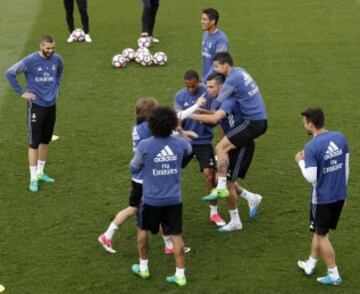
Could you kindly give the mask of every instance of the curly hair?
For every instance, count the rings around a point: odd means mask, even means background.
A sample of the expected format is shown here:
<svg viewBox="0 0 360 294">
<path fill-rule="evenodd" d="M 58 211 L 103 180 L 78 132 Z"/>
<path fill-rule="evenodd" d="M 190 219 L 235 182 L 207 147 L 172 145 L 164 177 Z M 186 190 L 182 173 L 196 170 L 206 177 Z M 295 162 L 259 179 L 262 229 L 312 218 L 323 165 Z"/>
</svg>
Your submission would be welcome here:
<svg viewBox="0 0 360 294">
<path fill-rule="evenodd" d="M 167 137 L 171 135 L 172 133 L 176 128 L 178 124 L 178 119 L 175 110 L 169 107 L 163 106 L 158 106 L 152 113 L 148 121 L 149 125 L 149 128 L 151 132 L 154 137 Z"/>
</svg>

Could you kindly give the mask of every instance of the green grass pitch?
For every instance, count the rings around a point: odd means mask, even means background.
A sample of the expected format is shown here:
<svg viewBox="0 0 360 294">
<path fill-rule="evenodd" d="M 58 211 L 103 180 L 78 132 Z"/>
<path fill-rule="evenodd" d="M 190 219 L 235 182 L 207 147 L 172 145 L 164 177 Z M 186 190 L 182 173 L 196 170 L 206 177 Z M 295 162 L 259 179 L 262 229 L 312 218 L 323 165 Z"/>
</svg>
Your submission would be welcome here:
<svg viewBox="0 0 360 294">
<path fill-rule="evenodd" d="M 36 195 L 27 192 L 28 170 L 26 156 L 25 102 L 14 94 L 1 74 L 0 83 L 0 280 L 7 288 L 6 293 L 271 293 L 358 293 L 360 286 L 359 221 L 360 163 L 359 159 L 360 31 L 360 1 L 279 0 L 161 1 L 155 32 L 161 43 L 154 45 L 152 51 L 165 51 L 170 61 L 165 67 L 143 68 L 133 63 L 120 70 L 113 69 L 110 63 L 111 57 L 126 47 L 134 47 L 139 33 L 141 8 L 138 1 L 128 0 L 89 1 L 89 9 L 92 44 L 66 44 L 67 32 L 62 1 L 48 0 L 1 0 L 0 5 L 0 66 L 1 72 L 24 56 L 36 50 L 40 36 L 48 32 L 56 38 L 57 51 L 63 56 L 65 64 L 64 78 L 58 103 L 58 118 L 55 132 L 61 138 L 52 144 L 46 171 L 57 180 L 53 186 L 44 185 Z M 244 200 L 239 205 L 244 226 L 243 231 L 220 235 L 208 221 L 208 206 L 200 200 L 206 189 L 195 161 L 184 171 L 182 181 L 184 204 L 184 239 L 193 250 L 187 256 L 186 272 L 189 284 L 183 290 L 165 283 L 165 276 L 174 272 L 174 262 L 172 256 L 164 256 L 161 237 L 151 237 L 150 268 L 152 279 L 144 281 L 130 273 L 130 267 L 137 259 L 134 218 L 122 227 L 115 241 L 118 254 L 106 255 L 97 242 L 98 235 L 105 229 L 116 212 L 127 205 L 130 186 L 130 176 L 127 168 L 131 155 L 131 127 L 134 121 L 134 103 L 140 96 L 154 96 L 163 104 L 172 105 L 173 96 L 182 86 L 183 73 L 191 67 L 200 71 L 201 57 L 200 50 L 202 33 L 200 23 L 201 10 L 212 5 L 220 11 L 219 27 L 227 33 L 235 63 L 246 68 L 258 83 L 266 103 L 269 116 L 269 130 L 257 143 L 255 158 L 243 186 L 264 196 L 261 212 L 254 221 L 249 221 Z M 337 263 L 345 284 L 335 289 L 317 285 L 315 278 L 306 277 L 297 269 L 296 260 L 308 256 L 311 236 L 308 230 L 308 206 L 310 190 L 294 160 L 294 155 L 309 139 L 303 129 L 299 111 L 308 106 L 321 106 L 326 110 L 327 128 L 342 131 L 347 135 L 351 150 L 351 173 L 348 205 L 344 208 L 338 229 L 331 237 L 337 254 Z M 222 216 L 229 219 L 225 203 L 220 203 Z M 317 269 L 320 276 L 326 271 L 322 261 Z"/>
</svg>

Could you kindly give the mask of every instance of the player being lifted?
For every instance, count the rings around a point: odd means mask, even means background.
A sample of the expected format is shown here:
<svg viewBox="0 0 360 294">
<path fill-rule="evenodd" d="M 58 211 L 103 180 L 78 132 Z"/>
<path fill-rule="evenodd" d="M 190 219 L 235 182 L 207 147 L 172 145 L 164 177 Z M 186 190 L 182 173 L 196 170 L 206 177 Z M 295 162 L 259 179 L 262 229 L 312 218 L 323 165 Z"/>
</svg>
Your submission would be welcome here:
<svg viewBox="0 0 360 294">
<path fill-rule="evenodd" d="M 262 197 L 259 195 L 246 190 L 239 185 L 236 181 L 237 177 L 244 179 L 251 162 L 255 148 L 255 144 L 252 139 L 248 144 L 231 150 L 229 154 L 229 168 L 227 172 L 227 186 L 229 190 L 229 196 L 227 199 L 230 217 L 230 222 L 218 230 L 221 232 L 225 232 L 239 230 L 243 227 L 238 210 L 238 206 L 237 201 L 239 196 L 247 200 L 250 209 L 249 216 L 251 218 L 255 217 L 259 204 L 261 203 Z M 230 97 L 217 105 L 217 110 L 210 114 L 193 114 L 191 118 L 207 124 L 215 124 L 220 123 L 223 130 L 226 135 L 237 123 L 237 122 L 242 120 L 242 113 L 236 98 Z M 207 80 L 207 93 L 213 100 L 217 97 L 224 82 L 224 76 L 215 73 L 209 76 Z"/>
<path fill-rule="evenodd" d="M 231 55 L 226 52 L 220 52 L 215 55 L 214 60 L 214 70 L 225 77 L 225 81 L 217 98 L 216 101 L 220 103 L 230 98 L 235 99 L 241 111 L 241 120 L 237 121 L 234 125 L 221 140 L 216 147 L 216 152 L 218 160 L 218 180 L 217 187 L 208 195 L 204 197 L 204 200 L 210 200 L 228 197 L 229 192 L 226 186 L 226 176 L 229 165 L 229 152 L 234 149 L 246 146 L 252 141 L 266 132 L 267 128 L 267 116 L 264 102 L 257 85 L 251 76 L 243 69 L 239 67 L 233 67 L 233 61 Z"/>
</svg>

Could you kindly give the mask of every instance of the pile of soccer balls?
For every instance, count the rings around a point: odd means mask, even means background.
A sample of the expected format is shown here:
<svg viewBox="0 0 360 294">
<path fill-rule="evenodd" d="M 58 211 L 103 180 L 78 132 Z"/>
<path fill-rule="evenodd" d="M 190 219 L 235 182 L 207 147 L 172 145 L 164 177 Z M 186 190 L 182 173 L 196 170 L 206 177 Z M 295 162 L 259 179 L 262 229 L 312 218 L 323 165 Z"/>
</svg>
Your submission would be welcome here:
<svg viewBox="0 0 360 294">
<path fill-rule="evenodd" d="M 162 66 L 167 63 L 167 55 L 163 52 L 156 52 L 153 56 L 148 48 L 151 46 L 151 39 L 148 37 L 140 37 L 137 42 L 139 48 L 136 51 L 130 48 L 124 49 L 121 54 L 115 55 L 112 59 L 112 63 L 113 67 L 118 68 L 122 68 L 126 66 L 128 62 L 133 60 L 137 63 L 143 66 L 152 66 L 150 65 Z"/>
</svg>

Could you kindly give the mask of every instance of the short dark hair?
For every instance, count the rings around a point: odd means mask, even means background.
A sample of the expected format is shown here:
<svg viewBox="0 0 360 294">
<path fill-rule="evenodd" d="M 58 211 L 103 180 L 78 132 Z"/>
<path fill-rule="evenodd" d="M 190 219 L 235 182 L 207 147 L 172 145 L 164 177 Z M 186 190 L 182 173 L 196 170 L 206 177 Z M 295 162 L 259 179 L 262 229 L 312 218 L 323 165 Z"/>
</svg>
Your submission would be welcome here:
<svg viewBox="0 0 360 294">
<path fill-rule="evenodd" d="M 184 75 L 184 80 L 195 80 L 199 81 L 199 75 L 196 71 L 191 69 L 191 70 L 186 71 Z"/>
<path fill-rule="evenodd" d="M 225 52 L 219 52 L 217 53 L 216 53 L 213 59 L 213 61 L 216 61 L 220 63 L 221 64 L 227 63 L 228 64 L 231 66 L 233 66 L 233 60 L 230 54 L 231 53 Z"/>
<path fill-rule="evenodd" d="M 156 99 L 152 97 L 144 97 L 137 100 L 137 101 L 135 105 L 136 121 L 138 125 L 139 124 L 149 119 L 150 116 L 154 110 L 158 105 L 158 103 Z"/>
<path fill-rule="evenodd" d="M 318 129 L 320 129 L 324 127 L 325 119 L 324 113 L 321 107 L 310 107 L 301 112 L 301 114 L 304 118 L 305 116 L 306 121 L 309 122 L 313 123 L 314 126 Z"/>
<path fill-rule="evenodd" d="M 171 108 L 166 106 L 158 106 L 152 113 L 148 121 L 149 125 L 149 128 L 151 132 L 154 137 L 167 137 L 171 135 L 172 133 L 176 128 L 178 124 L 178 120 L 177 115 L 174 109 Z"/>
<path fill-rule="evenodd" d="M 47 43 L 54 43 L 54 41 L 55 41 L 53 37 L 49 35 L 46 35 L 42 36 L 42 37 L 40 41 L 42 43 L 46 42 Z"/>
<path fill-rule="evenodd" d="M 214 20 L 215 20 L 215 25 L 217 25 L 219 18 L 219 14 L 217 10 L 213 8 L 207 8 L 202 11 L 203 14 L 206 14 L 211 21 Z"/>
<path fill-rule="evenodd" d="M 222 75 L 217 73 L 213 73 L 211 74 L 207 77 L 207 81 L 215 80 L 218 85 L 222 85 L 224 83 L 225 79 L 226 78 Z"/>
</svg>

